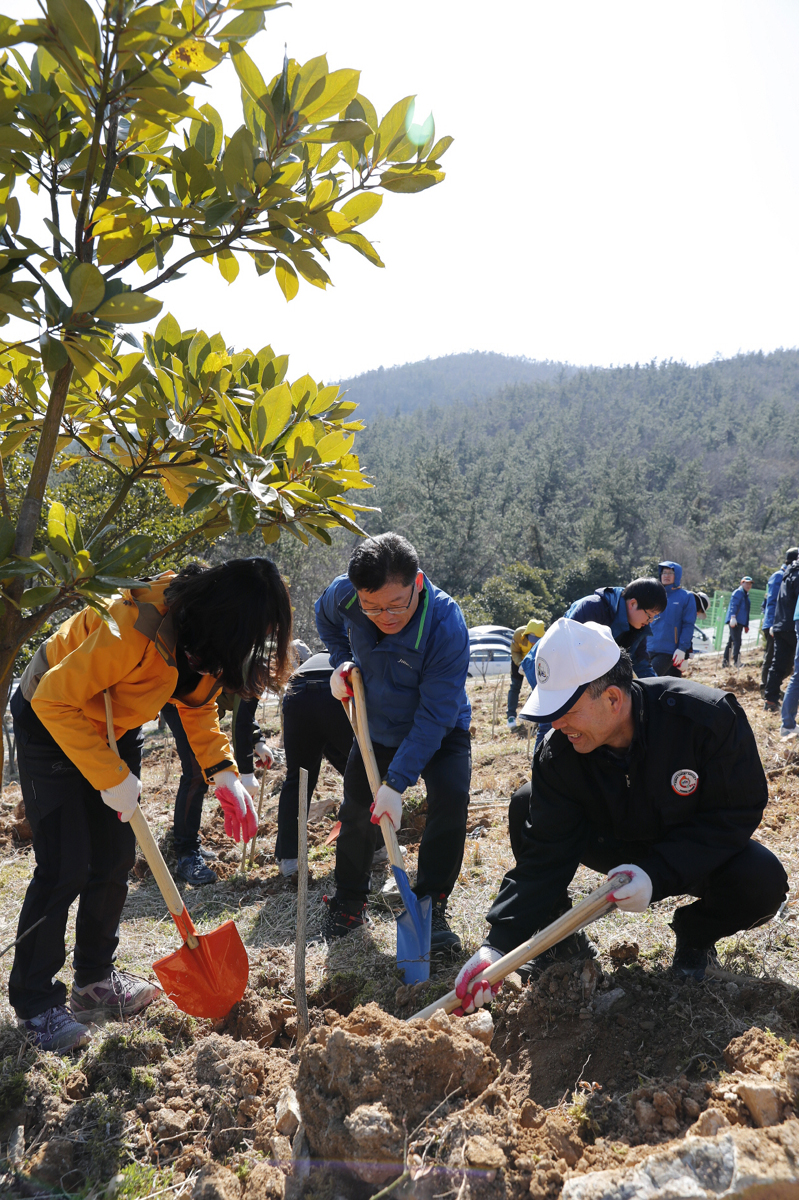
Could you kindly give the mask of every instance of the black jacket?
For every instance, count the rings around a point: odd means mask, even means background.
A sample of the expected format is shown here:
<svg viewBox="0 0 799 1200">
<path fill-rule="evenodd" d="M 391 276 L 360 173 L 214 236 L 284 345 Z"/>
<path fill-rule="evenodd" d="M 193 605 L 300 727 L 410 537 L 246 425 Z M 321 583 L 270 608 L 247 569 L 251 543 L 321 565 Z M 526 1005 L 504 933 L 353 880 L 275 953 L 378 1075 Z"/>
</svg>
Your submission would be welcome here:
<svg viewBox="0 0 799 1200">
<path fill-rule="evenodd" d="M 774 618 L 771 628 L 773 633 L 794 634 L 795 630 L 794 621 L 794 614 L 799 596 L 799 560 L 789 566 L 784 573 L 776 604 Z"/>
<path fill-rule="evenodd" d="M 653 900 L 686 892 L 746 845 L 761 819 L 768 798 L 766 778 L 747 717 L 732 694 L 668 677 L 635 681 L 631 684 L 635 733 L 629 752 L 624 757 L 604 747 L 580 756 L 562 732 L 554 730 L 541 745 L 534 758 L 530 807 L 516 866 L 507 873 L 487 918 L 491 928 L 488 943 L 507 953 L 553 917 L 553 906 L 563 897 L 587 846 L 605 834 L 618 841 L 637 844 L 635 861 L 653 880 Z"/>
</svg>

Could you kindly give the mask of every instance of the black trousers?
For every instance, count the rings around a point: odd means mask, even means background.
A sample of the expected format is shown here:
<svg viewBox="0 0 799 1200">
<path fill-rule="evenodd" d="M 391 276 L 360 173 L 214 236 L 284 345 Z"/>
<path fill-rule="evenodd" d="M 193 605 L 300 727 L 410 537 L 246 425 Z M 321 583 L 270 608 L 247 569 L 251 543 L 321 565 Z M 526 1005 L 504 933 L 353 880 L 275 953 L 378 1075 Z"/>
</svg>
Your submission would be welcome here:
<svg viewBox="0 0 799 1200">
<path fill-rule="evenodd" d="M 129 824 L 122 822 L 61 749 L 18 691 L 12 703 L 22 793 L 32 830 L 36 867 L 25 897 L 18 924 L 18 937 L 44 916 L 44 922 L 17 946 L 9 981 L 9 1001 L 19 1017 L 27 1020 L 66 1000 L 65 985 L 54 978 L 66 961 L 65 934 L 69 907 L 79 895 L 73 963 L 75 982 L 82 987 L 106 978 L 117 953 L 119 921 L 127 894 L 127 877 L 135 862 L 135 839 Z M 120 756 L 136 777 L 140 776 L 142 733 L 138 728 L 124 734 L 117 744 Z"/>
<path fill-rule="evenodd" d="M 508 719 L 512 718 L 516 716 L 524 676 L 520 667 L 511 661 L 510 674 L 510 684 L 507 696 L 507 715 Z"/>
<path fill-rule="evenodd" d="M 281 790 L 278 809 L 278 828 L 275 849 L 275 859 L 297 859 L 298 851 L 299 773 L 304 768 L 308 773 L 308 806 L 316 786 L 323 758 L 327 760 L 339 774 L 344 774 L 354 735 L 342 703 L 332 695 L 328 679 L 304 681 L 297 676 L 283 700 L 283 726 L 287 773 Z"/>
<path fill-rule="evenodd" d="M 669 653 L 654 653 L 649 655 L 650 662 L 654 670 L 659 677 L 673 677 L 682 678 L 681 671 L 673 665 L 673 655 Z"/>
<path fill-rule="evenodd" d="M 775 633 L 773 640 L 773 653 L 765 690 L 765 699 L 774 703 L 780 703 L 780 688 L 786 677 L 792 674 L 797 641 L 795 631 L 786 629 Z"/>
<path fill-rule="evenodd" d="M 740 623 L 735 626 L 729 628 L 729 634 L 723 656 L 723 666 L 729 666 L 731 654 L 733 663 L 737 666 L 739 662 L 743 628 Z"/>
<path fill-rule="evenodd" d="M 417 882 L 414 890 L 420 896 L 447 897 L 454 888 L 462 863 L 465 841 L 471 771 L 471 744 L 468 730 L 455 729 L 448 734 L 421 774 L 427 790 L 427 818 L 419 849 Z M 372 796 L 359 748 L 356 741 L 352 747 L 344 776 L 344 801 L 340 811 L 341 829 L 337 843 L 335 875 L 338 899 L 361 903 L 369 892 L 369 869 L 379 827 L 371 823 Z M 375 744 L 374 748 L 378 769 L 382 778 L 396 752 L 396 748 Z"/>
<path fill-rule="evenodd" d="M 161 710 L 165 721 L 173 735 L 181 766 L 181 773 L 175 803 L 173 822 L 173 838 L 176 855 L 180 858 L 198 850 L 200 845 L 199 831 L 201 824 L 204 798 L 208 788 L 199 764 L 191 748 L 178 711 L 174 705 L 168 704 Z"/>
<path fill-rule="evenodd" d="M 788 876 L 778 858 L 762 844 L 750 839 L 747 845 L 704 878 L 693 881 L 685 889 L 685 894 L 699 897 L 694 903 L 677 909 L 671 924 L 676 933 L 692 946 L 709 946 L 722 938 L 763 924 L 777 913 L 788 891 Z M 624 863 L 634 864 L 650 850 L 649 844 L 639 842 L 624 842 L 596 829 L 580 851 L 580 863 L 603 874 Z M 531 785 L 527 783 L 515 792 L 509 804 L 509 827 L 511 846 L 518 859 L 522 846 L 522 829 L 529 810 Z M 566 894 L 553 898 L 551 915 L 544 925 L 571 906 Z"/>
<path fill-rule="evenodd" d="M 764 631 L 763 634 L 765 648 L 761 674 L 761 693 L 764 693 L 770 668 L 773 658 L 774 640 L 771 636 L 769 631 Z"/>
</svg>

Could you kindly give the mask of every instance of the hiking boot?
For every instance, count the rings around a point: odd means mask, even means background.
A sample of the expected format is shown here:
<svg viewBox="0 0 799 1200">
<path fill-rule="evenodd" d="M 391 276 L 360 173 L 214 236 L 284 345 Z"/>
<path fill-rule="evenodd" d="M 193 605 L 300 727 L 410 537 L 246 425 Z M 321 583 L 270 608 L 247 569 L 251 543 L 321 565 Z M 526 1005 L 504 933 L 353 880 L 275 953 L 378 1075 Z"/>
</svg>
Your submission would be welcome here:
<svg viewBox="0 0 799 1200">
<path fill-rule="evenodd" d="M 322 934 L 326 941 L 330 941 L 343 937 L 363 926 L 365 918 L 366 901 L 360 902 L 356 901 L 344 902 L 335 897 L 329 898 L 324 895 L 323 899 L 326 909 L 322 921 Z"/>
<path fill-rule="evenodd" d="M 298 874 L 298 858 L 288 859 L 277 860 L 281 877 L 288 878 Z"/>
<path fill-rule="evenodd" d="M 82 988 L 73 983 L 70 1004 L 73 1016 L 79 1021 L 87 1023 L 96 1019 L 106 1018 L 123 1020 L 139 1014 L 163 993 L 160 986 L 135 975 L 112 968 L 109 976 L 105 979 Z"/>
<path fill-rule="evenodd" d="M 196 886 L 217 882 L 217 875 L 206 863 L 200 849 L 179 857 L 176 872 L 177 877 Z"/>
<path fill-rule="evenodd" d="M 556 963 L 584 961 L 597 958 L 597 950 L 583 930 L 578 930 L 519 968 L 517 972 L 525 985 L 530 979 L 538 978 L 549 967 Z"/>
<path fill-rule="evenodd" d="M 462 948 L 460 938 L 450 927 L 446 918 L 446 912 L 447 896 L 443 894 L 433 899 L 431 921 L 431 954 L 441 954 L 453 956 L 459 954 Z"/>
<path fill-rule="evenodd" d="M 692 978 L 698 981 L 704 979 L 707 968 L 719 968 L 719 963 L 714 944 L 698 947 L 687 942 L 677 934 L 676 944 L 672 964 L 672 969 L 674 973 L 685 978 Z"/>
<path fill-rule="evenodd" d="M 79 1023 L 65 1005 L 57 1005 L 31 1019 L 18 1021 L 19 1026 L 37 1049 L 63 1055 L 87 1045 L 91 1039 L 91 1035 L 83 1025 Z"/>
<path fill-rule="evenodd" d="M 771 713 L 775 713 L 779 712 L 779 703 L 768 700 L 764 700 L 763 711 Z"/>
</svg>

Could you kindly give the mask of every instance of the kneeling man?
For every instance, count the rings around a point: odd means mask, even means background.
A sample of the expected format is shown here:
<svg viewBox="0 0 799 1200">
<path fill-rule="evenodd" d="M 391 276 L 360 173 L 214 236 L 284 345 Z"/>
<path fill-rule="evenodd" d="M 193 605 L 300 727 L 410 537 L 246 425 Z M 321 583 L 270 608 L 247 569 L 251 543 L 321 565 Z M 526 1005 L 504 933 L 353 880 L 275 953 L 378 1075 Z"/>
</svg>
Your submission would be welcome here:
<svg viewBox="0 0 799 1200">
<path fill-rule="evenodd" d="M 507 873 L 487 917 L 491 930 L 485 943 L 461 971 L 455 984 L 466 1012 L 490 999 L 490 985 L 480 983 L 480 971 L 569 908 L 567 889 L 580 863 L 610 876 L 627 870 L 634 878 L 614 893 L 619 910 L 643 912 L 651 902 L 673 895 L 695 896 L 695 902 L 677 908 L 672 923 L 677 938 L 672 968 L 682 975 L 701 979 L 709 966 L 717 965 L 715 943 L 719 939 L 766 922 L 777 912 L 787 892 L 787 876 L 778 858 L 753 838 L 768 798 L 766 781 L 752 730 L 734 694 L 671 678 L 634 679 L 630 659 L 615 643 L 608 627 L 560 618 L 538 644 L 537 685 L 520 716 L 553 724 L 553 729 L 535 755 L 529 793 L 522 788 L 511 803 L 511 837 L 517 865 Z"/>
</svg>

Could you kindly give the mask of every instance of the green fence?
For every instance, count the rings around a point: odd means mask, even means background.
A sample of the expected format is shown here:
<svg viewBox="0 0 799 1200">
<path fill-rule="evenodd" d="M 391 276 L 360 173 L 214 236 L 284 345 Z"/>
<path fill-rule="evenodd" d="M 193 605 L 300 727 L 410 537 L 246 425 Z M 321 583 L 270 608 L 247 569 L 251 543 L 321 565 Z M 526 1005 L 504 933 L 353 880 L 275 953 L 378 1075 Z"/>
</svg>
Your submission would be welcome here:
<svg viewBox="0 0 799 1200">
<path fill-rule="evenodd" d="M 731 595 L 730 591 L 717 592 L 712 597 L 708 613 L 697 621 L 697 627 L 702 629 L 713 642 L 712 650 L 721 651 L 724 643 L 725 616 Z M 756 644 L 759 636 L 762 617 L 761 605 L 765 596 L 765 591 L 752 588 L 749 593 L 750 603 L 750 620 L 749 633 L 744 635 L 742 642 L 742 649 L 753 648 Z"/>
</svg>

